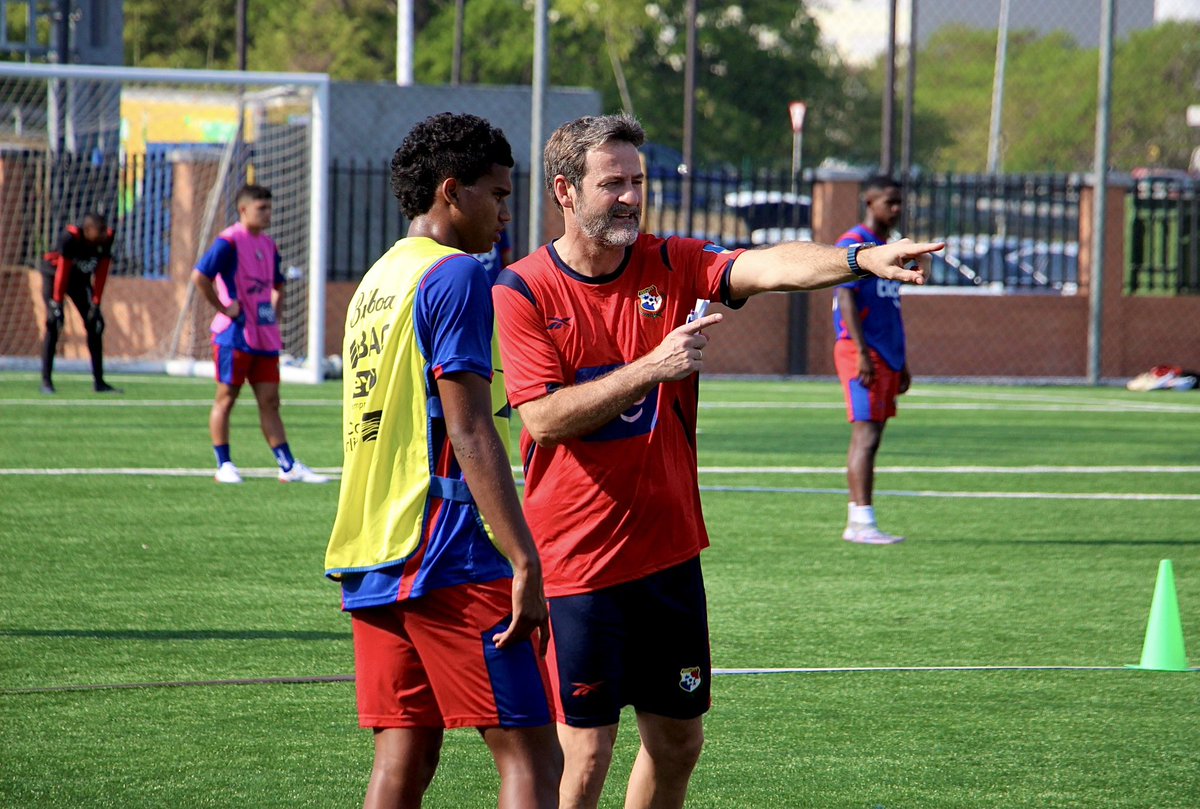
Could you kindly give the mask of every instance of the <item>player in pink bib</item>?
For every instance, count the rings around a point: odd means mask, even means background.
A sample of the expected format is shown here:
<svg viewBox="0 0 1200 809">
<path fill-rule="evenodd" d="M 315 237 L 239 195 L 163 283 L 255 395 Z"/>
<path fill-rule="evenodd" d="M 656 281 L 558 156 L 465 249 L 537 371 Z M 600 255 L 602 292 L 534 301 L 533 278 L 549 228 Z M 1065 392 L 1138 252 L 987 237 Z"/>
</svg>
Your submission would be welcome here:
<svg viewBox="0 0 1200 809">
<path fill-rule="evenodd" d="M 217 464 L 216 481 L 222 483 L 242 483 L 240 472 L 232 462 L 229 445 L 229 417 L 243 384 L 249 381 L 258 403 L 261 428 L 279 466 L 280 482 L 324 483 L 328 480 L 293 458 L 280 413 L 278 356 L 282 346 L 278 317 L 284 281 L 280 268 L 280 255 L 272 238 L 264 232 L 271 222 L 272 202 L 270 190 L 262 186 L 244 185 L 235 197 L 239 221 L 222 231 L 193 271 L 193 284 L 217 312 L 211 326 L 217 392 L 209 422 Z"/>
</svg>

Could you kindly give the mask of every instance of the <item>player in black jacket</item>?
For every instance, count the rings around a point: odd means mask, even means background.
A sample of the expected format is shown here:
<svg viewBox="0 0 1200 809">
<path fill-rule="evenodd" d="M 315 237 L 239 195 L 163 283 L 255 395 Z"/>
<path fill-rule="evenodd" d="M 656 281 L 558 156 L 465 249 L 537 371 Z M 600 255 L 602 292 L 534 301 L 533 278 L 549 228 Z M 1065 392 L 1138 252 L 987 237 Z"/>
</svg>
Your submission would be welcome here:
<svg viewBox="0 0 1200 809">
<path fill-rule="evenodd" d="M 69 225 L 57 250 L 46 254 L 43 269 L 43 292 L 47 312 L 46 333 L 42 357 L 42 394 L 56 393 L 52 379 L 53 363 L 58 341 L 64 322 L 64 299 L 69 296 L 84 321 L 88 348 L 91 359 L 94 388 L 97 393 L 122 393 L 105 382 L 103 374 L 102 337 L 105 325 L 100 306 L 101 300 L 111 263 L 114 234 L 101 214 L 86 213 L 80 225 Z"/>
</svg>

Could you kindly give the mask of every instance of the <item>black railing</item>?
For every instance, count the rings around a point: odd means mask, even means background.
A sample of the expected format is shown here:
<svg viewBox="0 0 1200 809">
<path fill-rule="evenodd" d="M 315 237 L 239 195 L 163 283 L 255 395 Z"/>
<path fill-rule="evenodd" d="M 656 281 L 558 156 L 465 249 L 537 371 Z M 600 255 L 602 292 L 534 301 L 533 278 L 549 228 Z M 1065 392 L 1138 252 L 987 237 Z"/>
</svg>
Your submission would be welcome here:
<svg viewBox="0 0 1200 809">
<path fill-rule="evenodd" d="M 407 223 L 400 211 L 398 202 L 391 190 L 390 167 L 388 162 L 333 159 L 330 169 L 329 206 L 329 264 L 328 279 L 333 280 L 355 280 L 361 277 L 372 265 L 407 230 Z"/>
<path fill-rule="evenodd" d="M 708 239 L 730 249 L 759 246 L 787 240 L 809 240 L 812 236 L 812 174 L 794 177 L 788 171 L 725 172 L 721 171 L 697 172 L 691 179 L 692 205 L 690 215 L 683 205 L 686 180 L 671 167 L 663 168 L 650 166 L 646 183 L 647 230 L 661 236 L 676 235 Z"/>
<path fill-rule="evenodd" d="M 985 286 L 1013 291 L 1073 292 L 1078 286 L 1078 249 L 1080 181 L 1076 175 L 931 175 L 912 178 L 906 184 L 902 232 L 915 239 L 946 240 L 947 250 L 935 257 L 931 280 L 932 284 L 950 286 Z"/>
<path fill-rule="evenodd" d="M 907 180 L 901 232 L 914 238 L 946 240 L 948 249 L 934 261 L 932 284 L 1023 291 L 1069 292 L 1077 288 L 1080 179 L 1073 175 L 926 175 Z M 92 208 L 108 215 L 118 234 L 113 274 L 151 278 L 166 277 L 170 267 L 173 174 L 170 153 L 164 149 L 144 155 L 87 158 L 36 151 L 4 151 L 3 160 L 20 166 L 21 191 L 4 190 L 6 207 L 15 200 L 21 209 L 13 222 L 5 222 L 3 253 L 7 260 L 36 267 L 60 237 L 64 227 Z M 692 176 L 690 217 L 683 207 L 684 179 L 671 167 L 649 167 L 646 183 L 646 227 L 650 232 L 707 238 L 732 249 L 812 237 L 812 175 L 794 177 L 788 172 L 699 171 Z M 1142 181 L 1127 199 L 1127 291 L 1141 294 L 1200 294 L 1200 182 Z M 408 229 L 391 189 L 389 163 L 335 159 L 330 168 L 329 279 L 356 280 Z M 528 176 L 519 169 L 513 171 L 512 221 L 509 233 L 517 258 L 525 254 L 528 243 Z"/>
<path fill-rule="evenodd" d="M 78 223 L 84 214 L 93 211 L 104 215 L 115 232 L 114 258 L 111 271 L 116 276 L 165 277 L 169 268 L 171 219 L 172 169 L 165 155 L 135 155 L 82 157 L 77 155 L 53 156 L 47 153 L 30 151 L 3 155 L 11 170 L 19 164 L 20 172 L 10 171 L 9 178 L 20 177 L 20 189 L 6 189 L 5 201 L 20 208 L 6 213 L 5 229 L 6 251 L 17 263 L 40 268 L 45 253 L 57 248 L 67 225 Z"/>
<path fill-rule="evenodd" d="M 329 280 L 338 281 L 357 280 L 400 238 L 407 232 L 408 224 L 392 191 L 390 161 L 335 160 L 331 161 L 329 193 Z M 527 175 L 516 169 L 512 174 L 513 193 L 509 200 L 513 218 L 509 225 L 509 235 L 516 257 L 524 256 L 527 242 Z"/>
<path fill-rule="evenodd" d="M 1126 291 L 1130 293 L 1167 295 L 1200 294 L 1200 182 L 1192 180 L 1139 180 L 1126 200 Z"/>
</svg>

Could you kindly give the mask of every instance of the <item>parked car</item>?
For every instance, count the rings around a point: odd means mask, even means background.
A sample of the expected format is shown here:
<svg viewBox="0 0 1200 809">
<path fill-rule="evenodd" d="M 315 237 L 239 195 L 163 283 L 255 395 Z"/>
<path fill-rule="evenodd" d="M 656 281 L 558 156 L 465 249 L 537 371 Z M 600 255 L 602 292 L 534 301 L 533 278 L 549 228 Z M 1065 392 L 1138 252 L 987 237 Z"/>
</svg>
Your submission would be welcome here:
<svg viewBox="0 0 1200 809">
<path fill-rule="evenodd" d="M 1185 196 L 1190 198 L 1200 192 L 1200 179 L 1184 170 L 1178 169 L 1154 168 L 1139 167 L 1132 170 L 1131 175 L 1136 184 L 1137 196 L 1142 199 L 1179 199 Z"/>
<path fill-rule="evenodd" d="M 971 235 L 946 236 L 946 249 L 932 257 L 930 281 L 938 286 L 979 286 L 996 284 L 1008 289 L 1029 289 L 1073 291 L 1078 284 L 1078 244 L 1073 242 L 1049 242 L 1026 237 L 985 234 Z"/>
<path fill-rule="evenodd" d="M 745 224 L 745 234 L 738 233 L 726 247 L 753 247 L 787 241 L 812 241 L 811 223 L 812 197 L 783 191 L 747 189 L 728 193 L 724 196 L 725 208 Z"/>
</svg>

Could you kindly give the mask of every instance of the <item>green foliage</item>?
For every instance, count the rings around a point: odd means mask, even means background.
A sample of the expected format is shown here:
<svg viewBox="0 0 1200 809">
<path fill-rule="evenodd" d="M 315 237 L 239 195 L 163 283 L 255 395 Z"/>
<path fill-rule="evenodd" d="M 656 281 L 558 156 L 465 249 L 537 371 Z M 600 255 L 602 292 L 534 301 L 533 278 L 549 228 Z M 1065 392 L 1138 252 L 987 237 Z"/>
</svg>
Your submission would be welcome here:
<svg viewBox="0 0 1200 809">
<path fill-rule="evenodd" d="M 467 0 L 464 11 L 461 82 L 465 84 L 529 84 L 532 78 L 533 29 L 531 8 L 512 0 Z M 414 56 L 414 72 L 417 82 L 425 84 L 445 84 L 451 81 L 456 10 L 453 1 L 432 5 L 428 24 L 418 33 Z"/>
<path fill-rule="evenodd" d="M 125 47 L 127 63 L 134 66 L 188 68 L 232 68 L 236 61 L 235 20 L 232 3 L 217 3 L 206 0 L 174 0 L 168 3 L 157 0 L 126 0 L 124 7 L 125 21 Z"/>
<path fill-rule="evenodd" d="M 1002 144 L 1003 170 L 1010 172 L 1089 170 L 1093 161 L 1098 79 L 1098 50 L 1081 48 L 1067 35 L 1058 31 L 1041 37 L 1027 30 L 1010 33 L 1006 74 Z M 1136 32 L 1127 40 L 1117 43 L 1114 54 L 1110 160 L 1113 167 L 1125 171 L 1141 165 L 1186 166 L 1194 140 L 1184 121 L 1184 109 L 1200 83 L 1200 24 L 1176 22 Z M 922 145 L 923 163 L 939 171 L 982 171 L 986 167 L 996 32 L 946 27 L 933 35 L 918 57 L 916 109 L 942 121 L 954 137 L 930 149 L 928 143 Z M 881 69 L 872 73 L 873 86 L 881 86 Z"/>
<path fill-rule="evenodd" d="M 276 0 L 259 8 L 256 3 L 250 5 L 255 11 L 249 27 L 255 34 L 247 61 L 256 69 L 325 72 L 340 80 L 377 81 L 394 78 L 396 45 L 394 5 L 382 0 Z"/>
<path fill-rule="evenodd" d="M 1114 58 L 1114 114 L 1111 151 L 1114 164 L 1124 168 L 1147 166 L 1187 167 L 1192 149 L 1200 143 L 1194 130 L 1186 126 L 1185 106 L 1200 102 L 1200 23 L 1173 22 L 1135 33 L 1119 47 Z"/>
<path fill-rule="evenodd" d="M 805 151 L 816 159 L 832 150 L 823 127 L 840 105 L 837 64 L 822 50 L 817 27 L 802 5 L 788 0 L 766 0 L 751 5 L 719 7 L 699 14 L 697 47 L 696 152 L 699 163 L 738 163 L 744 158 L 786 166 L 790 158 L 791 134 L 786 103 L 795 99 L 808 101 L 813 112 Z M 686 17 L 683 0 L 652 4 L 629 0 L 600 3 L 595 0 L 571 0 L 554 7 L 550 29 L 550 79 L 553 84 L 595 87 L 601 94 L 606 112 L 623 108 L 616 71 L 625 73 L 633 113 L 643 121 L 650 140 L 677 146 L 682 140 Z M 527 6 L 521 10 L 507 0 L 470 0 L 466 6 L 464 26 L 463 82 L 527 83 L 532 56 L 532 35 Z M 420 82 L 448 81 L 453 49 L 454 6 L 447 2 L 432 17 L 418 39 L 416 72 Z"/>
<path fill-rule="evenodd" d="M 788 166 L 792 143 L 786 103 L 800 99 L 810 104 L 803 148 L 806 166 L 828 158 L 872 166 L 879 155 L 883 60 L 864 68 L 845 65 L 819 41 L 819 31 L 803 2 L 762 0 L 752 3 L 703 7 L 699 17 L 696 104 L 696 158 L 700 164 Z M 595 87 L 607 112 L 629 105 L 645 124 L 649 139 L 678 148 L 682 141 L 685 23 L 685 0 L 560 0 L 551 5 L 550 80 L 554 85 Z M 1015 31 L 1010 34 L 1002 148 L 1004 171 L 1077 171 L 1091 168 L 1096 110 L 1097 50 L 1080 48 L 1067 34 Z M 1142 165 L 1185 166 L 1196 139 L 1183 120 L 1200 82 L 1200 23 L 1173 22 L 1138 32 L 1116 46 L 1113 84 L 1112 165 L 1120 170 Z M 252 70 L 324 71 L 341 80 L 386 81 L 394 77 L 396 8 L 390 0 L 256 0 L 249 5 L 249 63 Z M 935 33 L 919 53 L 915 111 L 914 162 L 934 171 L 982 171 L 986 164 L 996 32 L 948 26 Z M 125 4 L 127 61 L 132 65 L 206 68 L 233 68 L 236 50 L 232 2 L 129 0 Z M 526 84 L 532 79 L 532 0 L 467 0 L 465 5 L 462 82 L 472 84 Z M 444 83 L 450 80 L 455 18 L 454 0 L 429 0 L 416 5 L 415 75 L 420 83 Z M 626 80 L 627 101 L 617 76 Z"/>
</svg>

